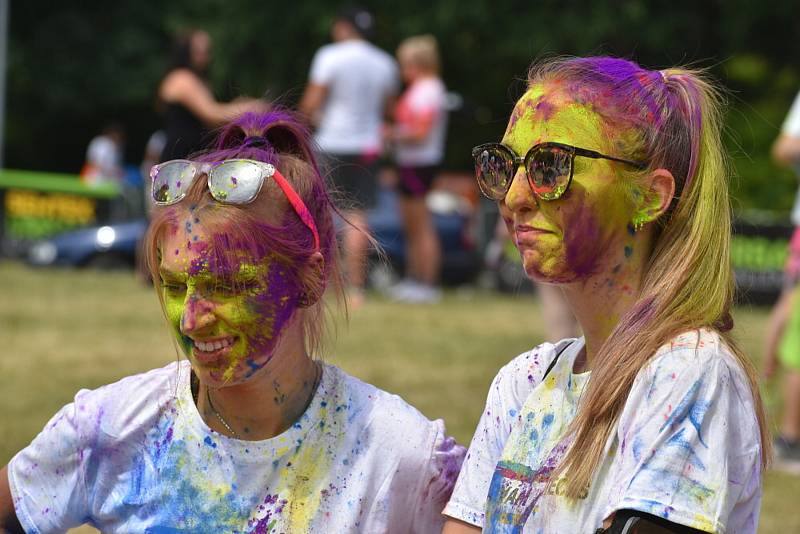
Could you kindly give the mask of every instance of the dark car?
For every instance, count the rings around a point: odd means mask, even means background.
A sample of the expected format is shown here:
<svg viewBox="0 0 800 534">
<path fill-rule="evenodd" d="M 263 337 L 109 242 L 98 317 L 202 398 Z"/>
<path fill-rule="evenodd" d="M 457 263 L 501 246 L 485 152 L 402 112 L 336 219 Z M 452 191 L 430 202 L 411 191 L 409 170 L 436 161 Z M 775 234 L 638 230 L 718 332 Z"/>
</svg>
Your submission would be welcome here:
<svg viewBox="0 0 800 534">
<path fill-rule="evenodd" d="M 135 265 L 136 248 L 138 240 L 143 236 L 147 226 L 146 219 L 138 219 L 109 225 L 88 227 L 60 234 L 34 243 L 28 250 L 27 258 L 29 263 L 39 266 L 62 266 L 89 267 L 109 269 L 114 268 L 131 267 Z"/>
<path fill-rule="evenodd" d="M 33 244 L 28 251 L 27 258 L 30 264 L 41 266 L 47 265 L 106 268 L 131 267 L 135 266 L 135 253 L 138 240 L 144 235 L 147 225 L 146 219 L 137 219 L 121 223 L 84 228 L 60 234 Z M 442 245 L 442 282 L 450 285 L 463 283 L 474 279 L 480 267 L 480 258 L 470 238 L 470 214 L 453 195 L 443 192 L 433 194 L 430 199 L 435 225 Z M 382 249 L 387 262 L 381 262 L 375 254 L 371 263 L 370 280 L 376 285 L 382 286 L 394 280 L 402 273 L 405 263 L 405 248 L 401 222 L 397 211 L 395 195 L 390 189 L 383 189 L 380 194 L 378 207 L 369 214 L 370 230 Z"/>
</svg>

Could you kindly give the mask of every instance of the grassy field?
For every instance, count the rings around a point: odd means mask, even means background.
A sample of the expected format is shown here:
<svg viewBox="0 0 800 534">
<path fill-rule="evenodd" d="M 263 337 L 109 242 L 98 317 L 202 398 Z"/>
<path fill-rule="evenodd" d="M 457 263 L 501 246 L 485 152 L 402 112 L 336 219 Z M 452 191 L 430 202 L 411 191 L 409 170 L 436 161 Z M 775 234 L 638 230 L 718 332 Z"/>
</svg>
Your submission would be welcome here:
<svg viewBox="0 0 800 534">
<path fill-rule="evenodd" d="M 30 441 L 58 408 L 70 401 L 78 389 L 95 387 L 134 373 L 161 366 L 177 357 L 152 290 L 136 283 L 130 273 L 29 270 L 17 264 L 0 261 L 0 279 L 6 280 L 0 304 L 0 339 L 5 354 L 0 359 L 0 407 L 0 460 L 3 464 Z M 471 290 L 450 291 L 439 305 L 425 307 L 399 306 L 375 297 L 352 315 L 349 325 L 339 327 L 337 337 L 329 343 L 326 360 L 369 382 L 399 394 L 432 418 L 444 418 L 450 431 L 461 443 L 468 443 L 482 409 L 490 381 L 502 364 L 545 337 L 539 323 L 538 303 L 530 296 L 503 296 Z M 760 533 L 800 532 L 800 513 L 796 497 L 800 492 L 800 479 L 772 471 L 766 476 Z M 738 337 L 751 355 L 758 357 L 766 310 L 741 308 L 736 313 Z M 766 389 L 768 399 L 774 398 L 770 388 Z"/>
</svg>

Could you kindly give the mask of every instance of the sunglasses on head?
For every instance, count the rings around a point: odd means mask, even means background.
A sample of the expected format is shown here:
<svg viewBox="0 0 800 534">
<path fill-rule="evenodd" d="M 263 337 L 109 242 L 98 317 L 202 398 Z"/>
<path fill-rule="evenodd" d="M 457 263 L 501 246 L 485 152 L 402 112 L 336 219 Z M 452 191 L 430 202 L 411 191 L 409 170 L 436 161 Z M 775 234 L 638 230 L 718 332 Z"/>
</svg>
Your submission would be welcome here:
<svg viewBox="0 0 800 534">
<path fill-rule="evenodd" d="M 500 143 L 490 143 L 479 145 L 472 149 L 472 155 L 474 159 L 477 182 L 482 193 L 491 200 L 499 201 L 504 199 L 512 183 L 516 170 L 520 165 L 524 165 L 529 185 L 536 196 L 543 200 L 556 200 L 566 192 L 572 180 L 575 156 L 609 160 L 627 164 L 638 169 L 646 169 L 647 163 L 619 158 L 602 154 L 598 152 L 560 143 L 548 142 L 535 145 L 523 157 L 519 156 L 509 147 Z"/>
<path fill-rule="evenodd" d="M 152 187 L 152 199 L 155 204 L 165 206 L 175 204 L 184 198 L 196 177 L 205 174 L 207 178 L 207 186 L 212 197 L 220 203 L 239 205 L 253 202 L 263 186 L 265 179 L 272 178 L 283 192 L 297 215 L 310 230 L 314 239 L 315 251 L 320 249 L 320 241 L 316 225 L 310 212 L 305 204 L 289 183 L 273 165 L 259 161 L 246 159 L 229 159 L 212 163 L 203 163 L 186 160 L 171 160 L 153 166 L 150 172 Z"/>
</svg>

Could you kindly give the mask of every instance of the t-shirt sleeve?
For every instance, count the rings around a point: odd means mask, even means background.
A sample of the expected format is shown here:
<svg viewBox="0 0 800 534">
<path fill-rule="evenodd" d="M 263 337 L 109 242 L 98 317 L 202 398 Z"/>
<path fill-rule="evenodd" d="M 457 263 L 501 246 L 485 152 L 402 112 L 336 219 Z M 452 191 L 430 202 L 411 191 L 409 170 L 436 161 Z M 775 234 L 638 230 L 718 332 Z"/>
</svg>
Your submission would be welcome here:
<svg viewBox="0 0 800 534">
<path fill-rule="evenodd" d="M 422 482 L 415 509 L 412 532 L 419 533 L 440 533 L 443 526 L 444 518 L 442 511 L 452 493 L 454 485 L 460 471 L 466 452 L 464 447 L 456 443 L 454 439 L 445 435 L 444 425 L 441 420 L 434 421 L 435 429 L 435 435 L 430 457 L 420 474 L 420 478 Z"/>
<path fill-rule="evenodd" d="M 751 393 L 742 372 L 732 358 L 719 355 L 719 345 L 705 346 L 695 345 L 670 351 L 656 359 L 637 377 L 620 419 L 618 430 L 617 469 L 604 518 L 619 509 L 635 509 L 661 517 L 673 522 L 708 532 L 725 532 L 736 504 L 751 502 L 751 506 L 742 506 L 751 517 L 735 517 L 735 524 L 757 524 L 760 496 L 760 437 Z"/>
<path fill-rule="evenodd" d="M 330 54 L 323 49 L 319 49 L 315 54 L 312 60 L 309 77 L 311 83 L 326 86 L 330 85 L 333 74 L 333 67 Z"/>
<path fill-rule="evenodd" d="M 437 84 L 433 83 L 424 83 L 412 92 L 409 99 L 409 106 L 412 112 L 416 115 L 428 117 L 431 116 L 437 116 L 443 112 L 444 104 L 444 94 L 441 87 Z"/>
<path fill-rule="evenodd" d="M 483 527 L 486 502 L 490 483 L 497 463 L 510 433 L 512 424 L 519 406 L 510 407 L 508 401 L 511 396 L 512 383 L 511 365 L 503 368 L 493 381 L 488 393 L 485 407 L 473 437 L 452 495 L 443 512 L 446 515 L 479 527 Z"/>
<path fill-rule="evenodd" d="M 781 130 L 783 134 L 800 138 L 800 93 L 798 93 L 794 100 L 792 105 L 782 126 Z"/>
<path fill-rule="evenodd" d="M 14 457 L 9 464 L 9 480 L 15 508 L 19 520 L 26 532 L 37 533 L 62 532 L 85 522 L 89 514 L 84 476 L 86 463 L 90 455 L 90 444 L 93 440 L 86 430 L 86 421 L 90 408 L 84 403 L 87 391 L 80 391 L 73 402 L 63 407 L 48 423 L 34 440 Z"/>
</svg>

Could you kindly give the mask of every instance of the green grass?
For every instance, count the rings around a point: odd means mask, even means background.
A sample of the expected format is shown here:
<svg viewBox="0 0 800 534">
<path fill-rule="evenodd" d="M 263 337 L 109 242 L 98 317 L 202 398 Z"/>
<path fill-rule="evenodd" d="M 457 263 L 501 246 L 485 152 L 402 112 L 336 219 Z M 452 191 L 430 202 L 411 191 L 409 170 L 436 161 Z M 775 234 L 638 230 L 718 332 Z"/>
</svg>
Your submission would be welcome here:
<svg viewBox="0 0 800 534">
<path fill-rule="evenodd" d="M 0 402 L 0 463 L 5 463 L 32 439 L 54 412 L 72 399 L 78 389 L 95 387 L 135 373 L 163 365 L 177 357 L 152 290 L 136 283 L 130 273 L 105 273 L 82 271 L 30 270 L 16 263 L 0 262 L 0 279 L 5 281 L 0 306 L 0 339 L 2 343 Z M 401 306 L 374 298 L 352 315 L 349 325 L 340 325 L 337 337 L 328 344 L 326 360 L 379 387 L 399 394 L 430 417 L 444 419 L 451 434 L 467 445 L 480 415 L 491 379 L 505 362 L 543 339 L 538 303 L 532 296 L 506 296 L 474 291 L 450 291 L 439 305 L 425 307 Z M 766 476 L 760 533 L 800 532 L 800 513 L 795 500 L 800 491 L 800 478 L 770 471 Z M 750 355 L 759 356 L 767 313 L 764 309 L 739 308 L 736 313 L 738 337 Z"/>
</svg>

